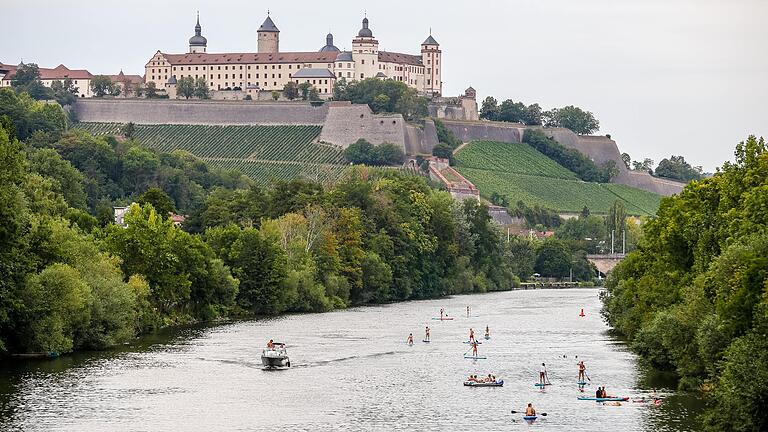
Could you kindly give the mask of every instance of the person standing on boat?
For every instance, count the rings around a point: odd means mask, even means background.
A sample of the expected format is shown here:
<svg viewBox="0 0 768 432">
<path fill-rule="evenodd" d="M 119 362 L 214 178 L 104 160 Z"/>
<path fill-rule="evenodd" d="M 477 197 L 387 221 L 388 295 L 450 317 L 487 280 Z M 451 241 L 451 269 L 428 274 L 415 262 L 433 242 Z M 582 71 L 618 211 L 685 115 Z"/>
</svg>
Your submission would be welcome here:
<svg viewBox="0 0 768 432">
<path fill-rule="evenodd" d="M 540 384 L 546 384 L 548 380 L 547 375 L 547 370 L 545 364 L 546 363 L 542 363 L 539 373 L 540 379 Z"/>
<path fill-rule="evenodd" d="M 412 333 L 410 333 L 407 339 L 407 342 L 409 346 L 412 346 L 413 344 L 413 337 Z"/>
<path fill-rule="evenodd" d="M 469 343 L 476 342 L 475 339 L 474 332 L 472 328 L 470 328 L 469 335 Z"/>
<path fill-rule="evenodd" d="M 583 361 L 579 361 L 578 366 L 579 370 L 578 371 L 578 381 L 581 382 L 585 382 L 585 369 L 586 371 L 585 365 Z"/>
<path fill-rule="evenodd" d="M 430 330 L 429 326 L 426 326 L 425 331 L 425 339 L 426 341 L 430 341 Z"/>
</svg>

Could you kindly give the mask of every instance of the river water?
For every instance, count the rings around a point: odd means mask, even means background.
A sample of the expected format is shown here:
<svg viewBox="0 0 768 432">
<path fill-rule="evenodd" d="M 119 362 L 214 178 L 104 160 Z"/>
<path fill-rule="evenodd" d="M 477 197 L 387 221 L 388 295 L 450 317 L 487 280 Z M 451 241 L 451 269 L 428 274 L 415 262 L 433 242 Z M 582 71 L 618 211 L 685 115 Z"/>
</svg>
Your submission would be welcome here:
<svg viewBox="0 0 768 432">
<path fill-rule="evenodd" d="M 401 430 L 562 430 L 679 431 L 696 430 L 692 418 L 700 404 L 695 398 L 662 388 L 666 381 L 639 368 L 635 356 L 610 335 L 599 313 L 598 289 L 567 289 L 505 292 L 359 308 L 323 314 L 299 315 L 177 330 L 136 340 L 135 344 L 111 352 L 82 353 L 53 360 L 2 363 L 0 383 L 0 430 L 47 431 L 236 431 Z M 591 382 L 583 394 L 594 395 L 595 385 L 605 385 L 613 395 L 641 396 L 657 385 L 664 400 L 659 407 L 631 402 L 616 407 L 576 399 L 581 394 L 576 383 L 577 361 L 584 359 Z M 280 371 L 263 371 L 260 362 L 261 347 L 271 338 L 287 343 L 293 367 Z M 485 360 L 463 359 L 470 326 L 481 336 L 487 324 L 492 338 L 479 346 L 479 354 L 489 357 Z M 506 382 L 501 388 L 468 388 L 461 384 L 469 374 L 485 375 L 492 373 Z M 541 413 L 549 414 L 530 424 L 510 410 L 522 411 L 529 401 Z M 552 384 L 543 391 L 534 388 L 539 364 L 546 362 Z M 434 321 L 441 307 L 446 309 L 454 321 Z M 432 329 L 432 343 L 422 343 L 425 324 Z M 411 348 L 404 342 L 412 331 L 416 343 Z M 471 317 L 466 317 L 466 305 L 471 306 Z M 583 307 L 586 317 L 578 317 Z"/>
</svg>

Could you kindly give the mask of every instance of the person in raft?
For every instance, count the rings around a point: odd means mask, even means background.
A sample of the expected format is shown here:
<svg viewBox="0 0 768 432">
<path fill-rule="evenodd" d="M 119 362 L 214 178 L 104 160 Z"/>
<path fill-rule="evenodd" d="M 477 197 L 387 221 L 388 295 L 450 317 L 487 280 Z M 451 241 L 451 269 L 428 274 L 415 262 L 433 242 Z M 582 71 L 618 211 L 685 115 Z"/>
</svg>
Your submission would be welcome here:
<svg viewBox="0 0 768 432">
<path fill-rule="evenodd" d="M 545 363 L 542 363 L 539 373 L 540 380 L 540 384 L 546 384 L 547 380 L 547 372 L 546 368 Z"/>
<path fill-rule="evenodd" d="M 430 340 L 430 330 L 429 326 L 426 326 L 425 331 L 425 340 L 428 341 Z"/>
<path fill-rule="evenodd" d="M 407 341 L 408 345 L 412 346 L 413 344 L 413 337 L 412 333 L 410 333 L 407 339 Z"/>
<path fill-rule="evenodd" d="M 536 412 L 531 403 L 528 403 L 528 405 L 525 411 L 525 416 L 535 416 L 536 414 Z"/>
<path fill-rule="evenodd" d="M 475 342 L 475 338 L 473 329 L 471 328 L 470 327 L 469 334 L 469 341 L 470 343 Z"/>
<path fill-rule="evenodd" d="M 478 355 L 478 345 L 476 341 L 473 341 L 472 344 L 472 355 L 473 357 L 477 357 Z"/>
<path fill-rule="evenodd" d="M 485 337 L 488 338 L 490 337 L 489 328 L 489 327 L 487 324 L 485 331 Z"/>
<path fill-rule="evenodd" d="M 585 380 L 585 365 L 583 361 L 579 361 L 578 366 L 578 381 L 580 382 L 584 382 Z"/>
<path fill-rule="evenodd" d="M 274 348 L 274 344 L 273 339 L 270 339 L 267 343 L 267 348 L 271 349 Z"/>
</svg>

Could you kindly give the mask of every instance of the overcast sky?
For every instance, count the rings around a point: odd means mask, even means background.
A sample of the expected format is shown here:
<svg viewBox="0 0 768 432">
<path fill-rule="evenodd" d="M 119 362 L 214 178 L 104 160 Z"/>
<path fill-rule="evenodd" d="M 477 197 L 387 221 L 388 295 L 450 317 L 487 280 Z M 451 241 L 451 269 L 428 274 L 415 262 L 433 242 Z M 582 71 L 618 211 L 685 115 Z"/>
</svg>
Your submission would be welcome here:
<svg viewBox="0 0 768 432">
<path fill-rule="evenodd" d="M 600 134 L 610 133 L 622 150 L 638 160 L 648 156 L 656 161 L 673 154 L 683 154 L 689 162 L 710 171 L 732 157 L 734 145 L 751 134 L 768 137 L 768 0 L 630 0 L 380 1 L 374 2 L 346 1 L 162 0 L 98 0 L 84 1 L 2 0 L 4 30 L 0 40 L 0 62 L 15 64 L 22 60 L 50 68 L 62 63 L 71 68 L 85 68 L 94 73 L 144 73 L 143 66 L 156 50 L 173 53 L 186 52 L 198 9 L 209 52 L 256 52 L 256 31 L 269 10 L 280 31 L 281 51 L 315 51 L 324 45 L 326 32 L 332 31 L 337 47 L 349 49 L 366 9 L 373 32 L 383 50 L 416 53 L 431 28 L 443 51 L 444 95 L 458 95 L 471 84 L 478 92 L 478 103 L 487 96 L 539 104 L 545 109 L 573 104 L 593 112 L 601 124 Z"/>
</svg>

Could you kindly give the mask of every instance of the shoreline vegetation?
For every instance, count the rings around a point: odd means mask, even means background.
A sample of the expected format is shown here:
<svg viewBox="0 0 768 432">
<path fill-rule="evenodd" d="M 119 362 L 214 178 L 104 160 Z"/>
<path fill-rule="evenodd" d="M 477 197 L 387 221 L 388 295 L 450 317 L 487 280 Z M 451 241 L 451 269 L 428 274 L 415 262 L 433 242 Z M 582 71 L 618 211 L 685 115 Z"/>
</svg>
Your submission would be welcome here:
<svg viewBox="0 0 768 432">
<path fill-rule="evenodd" d="M 699 391 L 707 399 L 707 409 L 700 419 L 702 428 L 709 431 L 768 431 L 768 287 L 768 149 L 763 138 L 750 137 L 736 146 L 734 162 L 727 162 L 711 177 L 692 182 L 678 195 L 663 199 L 656 217 L 645 224 L 644 233 L 635 251 L 617 266 L 606 282 L 603 313 L 610 325 L 626 339 L 633 350 L 653 368 L 675 372 L 679 377 L 679 389 Z"/>
<path fill-rule="evenodd" d="M 355 166 L 333 184 L 296 179 L 261 187 L 237 171 L 210 169 L 204 162 L 186 152 L 158 153 L 133 140 L 94 136 L 81 130 L 69 130 L 66 116 L 59 105 L 36 101 L 11 89 L 0 89 L 0 276 L 0 353 L 66 353 L 76 350 L 103 349 L 166 326 L 231 317 L 279 314 L 285 312 L 319 312 L 359 305 L 438 297 L 450 294 L 507 290 L 519 284 L 519 274 L 531 275 L 533 270 L 514 268 L 510 244 L 503 242 L 485 207 L 475 201 L 457 202 L 446 192 L 431 188 L 424 178 L 397 171 Z M 121 224 L 116 226 L 112 206 L 130 207 Z M 180 228 L 172 221 L 172 214 L 188 215 Z"/>
</svg>

